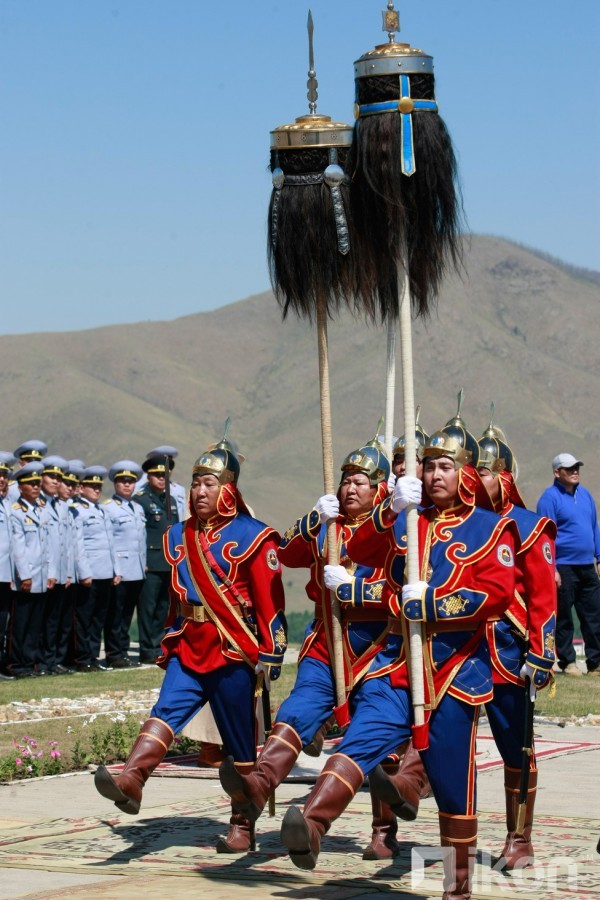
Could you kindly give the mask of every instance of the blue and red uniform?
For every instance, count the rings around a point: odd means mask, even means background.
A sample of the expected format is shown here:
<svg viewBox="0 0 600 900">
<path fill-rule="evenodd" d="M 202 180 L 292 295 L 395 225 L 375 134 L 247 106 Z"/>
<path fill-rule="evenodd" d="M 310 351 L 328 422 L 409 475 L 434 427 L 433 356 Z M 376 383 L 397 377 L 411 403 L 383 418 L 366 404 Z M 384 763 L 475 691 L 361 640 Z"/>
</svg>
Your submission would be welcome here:
<svg viewBox="0 0 600 900">
<path fill-rule="evenodd" d="M 279 558 L 282 564 L 292 568 L 308 568 L 311 575 L 306 587 L 307 596 L 315 603 L 315 618 L 307 630 L 299 656 L 298 675 L 292 692 L 279 709 L 277 722 L 287 724 L 296 731 L 303 745 L 310 741 L 319 727 L 327 720 L 336 705 L 335 683 L 332 665 L 331 608 L 329 592 L 323 581 L 323 567 L 327 559 L 327 526 L 320 523 L 319 513 L 314 509 L 288 529 L 280 543 Z M 349 562 L 347 544 L 365 517 L 353 519 L 341 514 L 336 521 L 340 564 L 347 566 L 353 579 L 337 586 L 336 595 L 341 604 L 344 671 L 346 692 L 350 694 L 366 673 L 377 653 L 385 643 L 388 631 L 388 610 L 390 591 L 381 568 Z M 375 500 L 387 494 L 387 487 L 383 482 L 378 489 Z"/>
<path fill-rule="evenodd" d="M 430 746 L 421 754 L 439 809 L 450 815 L 473 815 L 476 806 L 474 752 L 478 709 L 493 697 L 492 666 L 485 634 L 488 618 L 499 618 L 513 599 L 515 580 L 515 551 L 518 546 L 518 532 L 512 521 L 465 503 L 444 511 L 431 507 L 420 511 L 418 525 L 421 577 L 428 585 L 422 599 L 401 604 L 400 596 L 404 578 L 406 551 L 405 514 L 396 517 L 386 499 L 355 533 L 347 548 L 351 558 L 364 564 L 383 566 L 393 593 L 390 605 L 392 633 L 385 648 L 378 655 L 357 694 L 354 718 L 338 752 L 351 758 L 365 775 L 409 736 L 412 717 L 406 619 L 422 622 L 426 718 L 429 722 Z M 477 475 L 468 473 L 465 467 L 461 473 L 463 481 Z"/>
<path fill-rule="evenodd" d="M 549 682 L 555 658 L 556 597 L 554 553 L 555 524 L 550 519 L 539 516 L 507 499 L 498 512 L 516 523 L 520 537 L 520 545 L 516 558 L 516 581 L 514 598 L 501 618 L 487 624 L 487 635 L 493 666 L 494 696 L 486 705 L 486 710 L 497 746 L 506 765 L 512 768 L 520 768 L 522 756 L 522 727 L 527 699 L 524 683 L 519 674 L 525 662 L 533 669 L 532 681 L 539 690 Z M 502 472 L 499 477 L 503 481 L 513 477 Z M 535 768 L 535 759 L 532 754 L 531 763 Z"/>
<path fill-rule="evenodd" d="M 167 670 L 159 698 L 150 715 L 166 722 L 177 734 L 207 701 L 211 707 L 226 752 L 241 763 L 255 761 L 255 665 L 259 662 L 268 667 L 280 667 L 287 644 L 284 597 L 278 553 L 279 535 L 271 528 L 250 516 L 242 504 L 239 512 L 237 490 L 232 484 L 222 488 L 221 512 L 204 524 L 194 513 L 184 522 L 173 525 L 165 535 L 165 555 L 172 568 L 171 589 L 171 607 L 159 664 Z"/>
</svg>

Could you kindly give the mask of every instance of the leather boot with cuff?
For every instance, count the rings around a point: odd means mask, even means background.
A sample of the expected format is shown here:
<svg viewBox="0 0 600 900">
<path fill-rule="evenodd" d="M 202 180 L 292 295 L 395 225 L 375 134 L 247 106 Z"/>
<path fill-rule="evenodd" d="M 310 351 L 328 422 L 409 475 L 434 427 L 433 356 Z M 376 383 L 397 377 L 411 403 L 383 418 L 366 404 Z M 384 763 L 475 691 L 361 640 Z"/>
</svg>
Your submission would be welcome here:
<svg viewBox="0 0 600 900">
<path fill-rule="evenodd" d="M 420 801 L 430 795 L 431 789 L 420 755 L 410 742 L 404 756 L 398 764 L 390 764 L 386 762 L 375 767 L 369 774 L 369 783 L 372 794 L 389 805 L 396 816 L 410 822 L 416 818 Z"/>
<path fill-rule="evenodd" d="M 220 766 L 219 775 L 222 787 L 231 798 L 235 808 L 252 822 L 256 821 L 262 812 L 271 794 L 290 772 L 302 748 L 302 742 L 296 731 L 290 726 L 284 723 L 276 723 L 255 764 L 246 774 L 240 768 L 230 755 Z"/>
<path fill-rule="evenodd" d="M 507 834 L 505 844 L 501 854 L 501 861 L 507 871 L 517 868 L 524 868 L 533 864 L 534 854 L 531 837 L 537 788 L 538 770 L 534 768 L 530 770 L 528 792 L 525 810 L 525 821 L 522 835 L 516 833 L 521 773 L 519 769 L 515 769 L 505 766 L 505 789 Z"/>
<path fill-rule="evenodd" d="M 373 860 L 392 859 L 399 854 L 400 848 L 396 836 L 398 828 L 396 817 L 387 803 L 375 797 L 371 794 L 371 801 L 373 817 L 372 824 L 372 834 L 370 843 L 364 850 L 362 859 L 367 860 Z"/>
<path fill-rule="evenodd" d="M 230 825 L 227 837 L 219 839 L 216 845 L 216 849 L 217 853 L 246 853 L 250 851 L 254 851 L 256 846 L 254 824 L 232 804 L 232 814 L 230 820 Z"/>
<path fill-rule="evenodd" d="M 302 812 L 295 806 L 289 807 L 284 817 L 281 830 L 281 842 L 287 847 L 291 860 L 298 868 L 310 870 L 315 868 L 320 850 L 321 839 L 328 831 L 333 821 L 343 812 L 363 783 L 365 775 L 355 762 L 343 754 L 335 753 L 327 762 L 310 794 Z"/>
<path fill-rule="evenodd" d="M 113 801 L 122 812 L 134 815 L 138 813 L 140 808 L 143 788 L 150 775 L 163 759 L 174 738 L 173 730 L 164 722 L 157 718 L 151 718 L 144 723 L 122 771 L 117 774 L 111 774 L 105 766 L 99 766 L 95 774 L 95 787 L 101 795 Z"/>
<path fill-rule="evenodd" d="M 326 736 L 331 727 L 335 724 L 335 716 L 332 715 L 317 729 L 311 741 L 302 748 L 302 751 L 307 755 L 314 758 L 318 758 L 323 750 L 324 742 Z"/>
<path fill-rule="evenodd" d="M 455 815 L 439 812 L 440 834 L 442 847 L 452 848 L 452 852 L 444 861 L 444 891 L 442 900 L 471 900 L 471 887 L 477 841 L 477 816 Z"/>
</svg>

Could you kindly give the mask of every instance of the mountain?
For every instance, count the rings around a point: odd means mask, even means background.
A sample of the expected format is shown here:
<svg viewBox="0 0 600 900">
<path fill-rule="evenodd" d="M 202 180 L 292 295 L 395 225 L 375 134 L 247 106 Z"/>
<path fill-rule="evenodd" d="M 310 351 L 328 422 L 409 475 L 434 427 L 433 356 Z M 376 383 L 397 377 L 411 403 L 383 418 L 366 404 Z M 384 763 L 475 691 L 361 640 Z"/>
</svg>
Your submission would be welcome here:
<svg viewBox="0 0 600 900">
<path fill-rule="evenodd" d="M 283 322 L 272 294 L 268 291 L 214 311 L 163 322 L 142 322 L 83 331 L 0 337 L 0 382 L 4 404 L 0 448 L 12 450 L 28 437 L 46 440 L 51 452 L 107 465 L 124 456 L 142 459 L 150 448 L 166 442 L 180 448 L 174 476 L 187 485 L 192 462 L 205 446 L 220 437 L 225 417 L 232 416 L 231 435 L 247 458 L 242 470 L 240 488 L 258 516 L 283 529 L 310 507 L 322 490 L 317 351 L 314 327 L 292 318 Z M 416 401 L 422 405 L 422 425 L 431 432 L 455 414 L 457 391 L 464 386 L 463 419 L 477 438 L 488 424 L 490 401 L 495 402 L 497 424 L 504 429 L 520 465 L 519 487 L 531 506 L 552 478 L 550 461 L 557 452 L 569 451 L 586 461 L 581 480 L 600 499 L 600 424 L 598 420 L 600 384 L 597 323 L 600 288 L 592 276 L 499 238 L 473 236 L 465 246 L 465 273 L 445 281 L 436 313 L 428 322 L 416 321 L 413 332 Z M 328 328 L 336 472 L 345 455 L 372 437 L 385 403 L 386 333 L 344 314 Z M 395 431 L 401 431 L 401 386 L 399 377 Z M 126 301 L 135 317 L 137 300 Z"/>
</svg>

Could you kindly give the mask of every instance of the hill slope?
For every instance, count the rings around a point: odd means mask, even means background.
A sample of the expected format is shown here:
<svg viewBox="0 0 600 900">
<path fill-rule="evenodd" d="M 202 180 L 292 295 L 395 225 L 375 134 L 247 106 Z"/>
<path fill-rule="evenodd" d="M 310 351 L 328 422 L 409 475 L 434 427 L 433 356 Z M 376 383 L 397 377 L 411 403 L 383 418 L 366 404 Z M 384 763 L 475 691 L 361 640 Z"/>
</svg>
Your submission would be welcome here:
<svg viewBox="0 0 600 900">
<path fill-rule="evenodd" d="M 219 437 L 226 415 L 232 418 L 232 435 L 247 457 L 240 486 L 257 514 L 283 529 L 321 493 L 321 460 L 315 331 L 293 318 L 283 323 L 270 291 L 220 309 L 167 322 L 147 322 L 74 333 L 0 337 L 0 380 L 5 405 L 0 447 L 10 450 L 29 437 L 46 439 L 51 451 L 106 464 L 126 455 L 141 458 L 158 443 L 174 443 L 180 450 L 175 476 L 186 484 L 192 461 L 208 443 Z M 490 400 L 521 465 L 520 487 L 531 505 L 551 480 L 550 459 L 564 449 L 584 458 L 583 482 L 600 498 L 599 423 L 600 374 L 595 330 L 600 287 L 523 248 L 495 238 L 473 237 L 466 251 L 466 276 L 446 281 L 436 314 L 430 322 L 414 325 L 415 391 L 424 426 L 432 432 L 454 414 L 458 388 L 465 387 L 464 419 L 477 437 L 487 425 Z M 346 316 L 329 327 L 336 467 L 348 451 L 371 437 L 384 404 L 386 338 L 384 332 Z M 138 301 L 130 303 L 133 319 Z"/>
</svg>

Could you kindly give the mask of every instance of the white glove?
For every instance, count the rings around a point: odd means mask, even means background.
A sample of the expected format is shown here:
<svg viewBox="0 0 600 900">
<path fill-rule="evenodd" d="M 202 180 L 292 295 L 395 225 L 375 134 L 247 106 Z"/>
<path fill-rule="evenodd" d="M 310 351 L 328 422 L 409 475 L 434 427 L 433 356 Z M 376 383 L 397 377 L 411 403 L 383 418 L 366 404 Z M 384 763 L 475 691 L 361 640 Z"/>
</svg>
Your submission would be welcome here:
<svg viewBox="0 0 600 900">
<path fill-rule="evenodd" d="M 387 484 L 389 494 L 393 493 L 395 485 L 396 485 L 397 477 L 393 472 L 391 472 Z"/>
<path fill-rule="evenodd" d="M 258 677 L 262 673 L 264 676 L 264 686 L 267 691 L 270 691 L 270 686 L 269 667 L 260 662 L 255 665 L 255 673 Z"/>
<path fill-rule="evenodd" d="M 404 585 L 402 589 L 402 610 L 405 617 L 412 622 L 420 622 L 425 620 L 425 606 L 424 599 L 425 591 L 428 586 L 427 582 L 421 581 Z"/>
<path fill-rule="evenodd" d="M 343 565 L 332 565 L 326 564 L 324 567 L 324 583 L 328 590 L 335 591 L 340 584 L 353 581 L 354 578 Z"/>
<path fill-rule="evenodd" d="M 397 479 L 394 489 L 391 505 L 392 510 L 397 513 L 403 510 L 410 504 L 417 504 L 421 502 L 422 488 L 422 484 L 419 478 L 408 476 L 403 476 Z"/>
<path fill-rule="evenodd" d="M 331 519 L 336 519 L 339 514 L 339 499 L 334 495 L 326 494 L 319 498 L 315 506 L 315 508 L 319 514 L 321 523 L 324 523 Z"/>
<path fill-rule="evenodd" d="M 528 676 L 530 680 L 530 698 L 531 702 L 535 702 L 537 690 L 534 681 L 535 674 L 535 670 L 528 664 L 524 663 L 519 674 L 524 681 Z"/>
<path fill-rule="evenodd" d="M 402 597 L 403 603 L 407 601 L 418 599 L 422 599 L 425 591 L 428 587 L 428 583 L 424 581 L 420 581 L 409 584 L 405 584 L 402 589 Z"/>
</svg>

